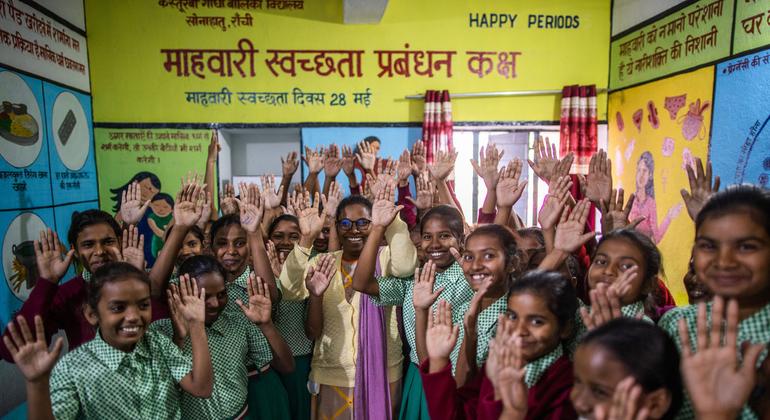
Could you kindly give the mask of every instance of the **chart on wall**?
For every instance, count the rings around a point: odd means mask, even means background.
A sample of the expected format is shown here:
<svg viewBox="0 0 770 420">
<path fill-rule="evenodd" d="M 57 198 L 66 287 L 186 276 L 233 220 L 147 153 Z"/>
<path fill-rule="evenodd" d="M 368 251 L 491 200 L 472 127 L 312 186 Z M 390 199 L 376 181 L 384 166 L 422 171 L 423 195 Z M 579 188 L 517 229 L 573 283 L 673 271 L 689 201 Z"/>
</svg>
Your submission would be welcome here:
<svg viewBox="0 0 770 420">
<path fill-rule="evenodd" d="M 693 165 L 696 157 L 705 159 L 708 153 L 709 131 L 712 111 L 713 67 L 707 68 L 614 93 L 609 96 L 609 135 L 608 152 L 613 164 L 613 178 L 617 187 L 623 187 L 627 198 L 631 192 L 636 196 L 630 218 L 646 218 L 637 228 L 652 238 L 666 257 L 664 266 L 670 288 L 679 302 L 686 302 L 686 295 L 682 282 L 687 266 L 680 261 L 689 261 L 689 245 L 694 235 L 693 227 L 681 200 L 680 190 L 688 185 L 685 167 Z"/>
<path fill-rule="evenodd" d="M 211 130 L 143 129 L 114 129 L 96 128 L 95 133 L 95 147 L 97 151 L 97 168 L 100 174 L 99 193 L 100 208 L 112 214 L 119 214 L 121 193 L 133 182 L 138 182 L 141 189 L 141 201 L 150 201 L 149 208 L 138 225 L 139 230 L 145 239 L 145 256 L 149 266 L 153 264 L 163 240 L 165 230 L 171 220 L 175 197 L 180 185 L 180 179 L 189 173 L 196 172 L 202 177 L 205 173 L 205 167 L 211 136 Z"/>
<path fill-rule="evenodd" d="M 770 85 L 770 50 L 764 50 L 719 64 L 716 70 L 716 80 L 714 120 L 710 150 L 719 152 L 711 154 L 715 174 L 721 177 L 723 184 L 744 183 L 758 184 L 766 188 L 770 186 L 770 98 L 765 90 L 756 87 Z"/>
</svg>

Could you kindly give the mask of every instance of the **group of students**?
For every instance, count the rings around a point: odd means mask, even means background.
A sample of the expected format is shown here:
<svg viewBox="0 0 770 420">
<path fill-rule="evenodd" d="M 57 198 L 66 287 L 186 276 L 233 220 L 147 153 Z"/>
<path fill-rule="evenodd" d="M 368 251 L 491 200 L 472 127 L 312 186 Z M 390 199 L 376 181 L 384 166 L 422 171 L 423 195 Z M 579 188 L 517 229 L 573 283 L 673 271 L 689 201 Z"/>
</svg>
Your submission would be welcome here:
<svg viewBox="0 0 770 420">
<path fill-rule="evenodd" d="M 40 279 L 3 336 L 0 357 L 16 364 L 26 379 L 29 418 L 483 419 L 572 419 L 768 418 L 770 408 L 770 192 L 754 185 L 735 185 L 719 191 L 708 164 L 687 169 L 691 189 L 682 193 L 695 226 L 695 240 L 686 280 L 691 306 L 676 306 L 664 283 L 661 254 L 653 241 L 628 220 L 633 196 L 624 204 L 623 190 L 612 189 L 610 162 L 601 150 L 592 158 L 586 178 L 579 178 L 581 200 L 573 199 L 572 155 L 558 159 L 539 138 L 532 168 L 550 186 L 535 227 L 525 227 L 512 209 L 527 184 L 520 179 L 525 164 L 516 159 L 499 169 L 502 154 L 492 145 L 472 165 L 489 190 L 475 226 L 465 221 L 448 180 L 458 154 L 441 150 L 429 165 L 421 140 L 397 159 L 378 159 L 379 139 L 368 138 L 354 149 L 332 146 L 303 154 L 309 173 L 303 186 L 289 185 L 299 163 L 296 152 L 284 158 L 281 186 L 265 176 L 261 189 L 252 183 L 226 188 L 220 199 L 221 214 L 210 211 L 211 189 L 194 175 L 183 179 L 161 251 L 151 270 L 144 267 L 143 239 L 134 226 L 146 207 L 135 184 L 122 198 L 118 216 L 95 210 L 74 213 L 68 235 L 69 251 L 49 228 L 34 242 Z M 598 241 L 586 222 L 594 208 L 601 210 L 601 236 Z M 335 180 L 341 171 L 348 178 L 351 192 L 345 199 Z M 50 341 L 58 329 L 65 332 L 70 352 L 59 358 L 64 340 Z M 60 284 L 73 261 L 81 274 Z"/>
</svg>

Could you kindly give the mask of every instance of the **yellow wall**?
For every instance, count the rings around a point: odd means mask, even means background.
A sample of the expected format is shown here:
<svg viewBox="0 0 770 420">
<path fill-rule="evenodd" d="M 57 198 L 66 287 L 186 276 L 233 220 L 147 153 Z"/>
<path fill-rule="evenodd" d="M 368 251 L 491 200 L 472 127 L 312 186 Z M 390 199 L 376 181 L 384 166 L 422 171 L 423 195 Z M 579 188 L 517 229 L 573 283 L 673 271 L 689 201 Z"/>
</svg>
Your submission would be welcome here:
<svg viewBox="0 0 770 420">
<path fill-rule="evenodd" d="M 212 122 L 239 123 L 360 122 L 413 122 L 422 120 L 422 101 L 404 101 L 404 96 L 432 89 L 448 89 L 452 92 L 558 89 L 567 84 L 595 84 L 601 89 L 607 85 L 610 23 L 610 2 L 603 0 L 520 2 L 493 0 L 468 2 L 464 0 L 391 0 L 381 22 L 375 25 L 342 25 L 341 1 L 305 0 L 303 10 L 281 11 L 267 9 L 267 1 L 262 2 L 262 10 L 195 8 L 162 7 L 163 1 L 146 0 L 123 3 L 90 0 L 86 2 L 95 122 Z M 195 76 L 181 77 L 165 70 L 163 49 L 235 49 L 242 38 L 250 39 L 255 49 L 255 77 L 243 77 L 235 71 L 232 78 L 209 74 L 203 79 Z M 320 76 L 314 73 L 274 76 L 265 65 L 269 49 L 340 50 L 362 50 L 362 77 Z M 453 103 L 456 121 L 558 121 L 558 95 L 524 98 L 467 99 Z M 451 79 L 440 70 L 433 76 L 380 77 L 376 50 L 402 50 L 407 42 L 412 50 L 454 50 Z M 515 78 L 507 78 L 494 71 L 482 78 L 469 71 L 467 51 L 518 52 Z M 228 23 L 235 13 L 253 15 L 253 26 L 222 29 L 188 26 L 188 16 L 224 16 Z M 528 28 L 529 15 L 579 16 L 577 29 Z M 288 92 L 288 105 L 241 104 L 234 92 Z M 495 13 L 517 15 L 514 27 L 470 28 L 470 14 Z M 185 92 L 221 92 L 224 87 L 232 93 L 230 105 L 202 105 L 187 102 Z M 325 105 L 292 104 L 295 86 L 306 92 L 325 92 Z M 371 106 L 353 104 L 353 93 L 371 91 Z M 332 94 L 346 94 L 346 106 L 331 106 Z M 606 95 L 599 96 L 600 119 L 605 119 Z"/>
</svg>

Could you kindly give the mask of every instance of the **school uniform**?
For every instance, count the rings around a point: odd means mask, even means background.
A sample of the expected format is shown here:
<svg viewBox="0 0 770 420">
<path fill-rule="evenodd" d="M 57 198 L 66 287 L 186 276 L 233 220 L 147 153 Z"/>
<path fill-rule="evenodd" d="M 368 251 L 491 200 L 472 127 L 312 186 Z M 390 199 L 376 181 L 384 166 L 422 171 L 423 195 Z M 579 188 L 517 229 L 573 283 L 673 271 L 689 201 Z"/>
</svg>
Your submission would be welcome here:
<svg viewBox="0 0 770 420">
<path fill-rule="evenodd" d="M 405 278 L 391 277 L 377 277 L 379 288 L 379 296 L 369 296 L 376 305 L 385 306 L 402 306 L 404 334 L 410 349 L 409 357 L 410 361 L 404 381 L 400 412 L 400 418 L 413 420 L 430 418 L 418 368 L 420 363 L 416 349 L 416 317 L 413 303 L 414 283 L 414 276 Z M 442 272 L 436 274 L 434 289 L 444 288 L 437 300 L 431 308 L 430 313 L 434 310 L 440 300 L 445 300 L 451 304 L 453 308 L 459 307 L 470 301 L 473 295 L 473 291 L 470 287 L 459 264 L 455 262 Z M 456 366 L 456 358 L 452 360 L 452 365 Z"/>
<path fill-rule="evenodd" d="M 63 356 L 53 369 L 50 379 L 51 400 L 54 417 L 60 419 L 93 418 L 106 419 L 150 418 L 157 419 L 180 419 L 180 390 L 176 384 L 192 371 L 192 359 L 186 355 L 166 336 L 156 331 L 148 330 L 131 353 L 124 352 L 109 345 L 97 334 L 94 339 Z"/>
<path fill-rule="evenodd" d="M 265 364 L 250 366 L 249 372 L 248 393 L 249 419 L 290 419 L 290 413 L 288 396 L 278 375 L 269 365 L 272 358 L 272 352 L 270 358 Z M 232 282 L 227 285 L 228 300 L 234 304 L 237 299 L 246 304 L 248 301 L 248 279 L 252 270 L 248 265 L 244 272 Z M 269 348 L 269 343 L 256 325 L 251 324 L 237 305 L 228 305 L 226 310 L 246 320 L 254 330 L 258 341 Z"/>
<path fill-rule="evenodd" d="M 306 301 L 290 301 L 282 299 L 278 304 L 274 320 L 276 328 L 282 336 L 291 350 L 295 364 L 295 370 L 291 373 L 278 375 L 286 391 L 289 403 L 291 418 L 295 420 L 310 420 L 310 394 L 307 387 L 313 348 L 313 341 L 308 338 L 305 332 Z M 280 291 L 280 282 L 276 283 Z"/>
<path fill-rule="evenodd" d="M 182 418 L 189 419 L 233 418 L 246 413 L 247 403 L 248 366 L 262 366 L 270 362 L 273 356 L 269 346 L 255 327 L 243 317 L 238 317 L 234 310 L 225 309 L 211 325 L 206 327 L 207 338 L 212 364 L 214 376 L 213 390 L 210 398 L 198 398 L 186 393 L 182 393 L 181 404 Z M 169 318 L 153 322 L 150 329 L 161 333 L 173 339 L 173 323 Z M 182 348 L 183 354 L 192 358 L 191 342 L 188 336 Z M 227 307 L 236 305 L 233 303 L 228 303 Z"/>
<path fill-rule="evenodd" d="M 579 299 L 578 300 L 579 306 L 575 313 L 574 321 L 575 329 L 575 333 L 572 339 L 567 345 L 567 353 L 572 357 L 573 357 L 579 343 L 583 336 L 588 332 L 588 328 L 584 323 L 580 312 L 580 308 L 591 308 Z M 627 305 L 621 306 L 620 311 L 623 317 L 636 318 L 642 315 L 641 320 L 654 324 L 653 320 L 644 314 L 644 304 L 641 300 Z"/>
<path fill-rule="evenodd" d="M 93 274 L 85 270 L 81 274 L 63 283 L 54 283 L 40 277 L 35 286 L 17 314 L 24 317 L 29 325 L 34 325 L 34 316 L 40 315 L 44 323 L 46 340 L 50 343 L 51 337 L 60 330 L 64 330 L 66 335 L 69 349 L 72 350 L 93 339 L 95 335 L 95 329 L 86 319 L 82 309 L 86 306 L 87 294 L 87 285 L 91 280 Z M 0 339 L 0 358 L 10 363 L 14 363 L 11 355 L 4 343 Z M 158 319 L 156 312 L 160 315 L 163 313 L 155 309 L 163 305 L 163 299 L 155 300 L 154 298 L 151 302 L 153 310 L 153 320 Z M 9 334 L 6 330 L 4 335 Z"/>
<path fill-rule="evenodd" d="M 479 313 L 477 319 L 476 334 L 477 332 L 476 360 L 477 366 L 481 366 L 486 361 L 489 351 L 489 344 L 491 339 L 495 337 L 499 315 L 504 314 L 507 309 L 508 294 L 505 294 Z M 453 324 L 462 323 L 465 315 L 471 305 L 469 300 L 455 309 L 452 309 Z M 457 360 L 462 346 L 457 344 L 450 355 L 450 360 Z M 458 343 L 462 343 L 464 339 L 465 329 L 460 327 L 460 332 L 458 338 Z"/>
<path fill-rule="evenodd" d="M 698 308 L 696 304 L 690 306 L 675 308 L 666 313 L 661 319 L 658 324 L 674 341 L 681 352 L 681 342 L 678 330 L 678 321 L 683 318 L 687 324 L 691 346 L 697 354 L 697 320 Z M 738 323 L 737 346 L 746 341 L 756 344 L 767 344 L 770 340 L 770 303 L 751 316 Z M 683 405 L 676 418 L 681 419 L 694 419 L 695 415 L 690 397 L 685 388 Z M 740 415 L 740 419 L 755 419 L 759 417 L 745 404 Z M 758 369 L 768 355 L 768 350 L 764 349 L 757 362 Z M 708 302 L 707 307 L 707 315 L 710 323 L 712 312 L 712 302 Z"/>
<path fill-rule="evenodd" d="M 420 367 L 420 372 L 423 382 L 431 416 L 438 419 L 465 419 L 494 420 L 498 419 L 503 409 L 502 400 L 495 401 L 494 387 L 486 375 L 486 365 L 482 366 L 479 374 L 458 389 L 449 365 L 436 373 L 428 373 L 429 362 L 425 361 Z M 524 381 L 528 388 L 527 402 L 528 408 L 526 419 L 573 419 L 577 418 L 569 396 L 574 381 L 572 364 L 563 352 L 560 345 L 550 353 L 527 364 Z"/>
</svg>

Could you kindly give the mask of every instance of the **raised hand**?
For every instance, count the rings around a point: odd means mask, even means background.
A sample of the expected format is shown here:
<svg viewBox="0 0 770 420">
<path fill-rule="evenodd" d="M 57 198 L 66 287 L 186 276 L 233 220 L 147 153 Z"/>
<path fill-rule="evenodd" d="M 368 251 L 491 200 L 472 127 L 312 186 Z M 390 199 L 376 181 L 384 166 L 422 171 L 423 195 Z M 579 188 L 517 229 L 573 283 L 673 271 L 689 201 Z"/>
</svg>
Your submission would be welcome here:
<svg viewBox="0 0 770 420">
<path fill-rule="evenodd" d="M 497 375 L 497 382 L 495 387 L 495 391 L 502 401 L 503 405 L 503 409 L 500 420 L 522 420 L 526 418 L 528 407 L 527 399 L 528 395 L 528 390 L 525 381 L 526 370 L 524 359 L 521 355 L 521 339 L 517 338 L 513 340 L 513 344 L 503 348 L 499 357 L 501 368 Z"/>
<path fill-rule="evenodd" d="M 446 300 L 440 300 L 432 316 L 428 316 L 428 326 L 426 334 L 426 347 L 429 359 L 436 360 L 448 360 L 450 355 L 456 344 L 459 334 L 459 326 L 453 325 L 451 305 Z"/>
<path fill-rule="evenodd" d="M 253 272 L 251 272 L 247 280 L 248 302 L 248 307 L 240 300 L 236 300 L 236 303 L 241 309 L 247 318 L 252 322 L 258 325 L 268 324 L 272 321 L 271 317 L 272 305 L 270 298 L 268 287 L 264 281 Z"/>
<path fill-rule="evenodd" d="M 568 201 L 571 196 L 570 190 L 572 186 L 571 178 L 567 175 L 552 179 L 555 180 L 549 184 L 549 193 L 545 198 L 542 206 L 538 214 L 538 222 L 543 230 L 547 230 L 555 228 Z"/>
<path fill-rule="evenodd" d="M 446 180 L 449 176 L 454 168 L 454 167 L 458 152 L 453 149 L 446 151 L 438 151 L 434 162 L 428 165 L 428 168 L 433 178 L 440 181 Z"/>
<path fill-rule="evenodd" d="M 395 205 L 395 183 L 393 180 L 389 180 L 385 185 L 378 195 L 372 207 L 372 225 L 386 227 L 397 217 L 399 212 L 403 209 L 403 205 Z"/>
<path fill-rule="evenodd" d="M 137 226 L 131 226 L 123 231 L 122 240 L 122 248 L 121 253 L 115 256 L 119 256 L 118 261 L 126 262 L 140 270 L 145 270 L 144 239 L 144 235 L 140 235 Z"/>
<path fill-rule="evenodd" d="M 331 217 L 333 220 L 336 216 L 336 212 L 343 195 L 339 186 L 336 182 L 332 182 L 327 195 L 321 195 L 321 202 L 323 206 L 324 212 L 327 217 Z"/>
<path fill-rule="evenodd" d="M 415 308 L 425 310 L 429 309 L 438 298 L 444 289 L 444 287 L 440 287 L 434 291 L 436 267 L 434 262 L 429 261 L 423 266 L 422 271 L 418 266 L 415 270 L 413 292 L 413 304 Z"/>
<path fill-rule="evenodd" d="M 629 215 L 635 199 L 635 195 L 631 194 L 624 208 L 624 190 L 621 188 L 617 190 L 612 189 L 609 201 L 600 200 L 599 205 L 599 209 L 602 214 L 602 233 L 605 234 L 613 230 L 628 227 L 634 228 L 645 219 L 642 217 L 638 218 L 631 222 L 629 220 Z"/>
<path fill-rule="evenodd" d="M 494 144 L 489 144 L 486 149 L 482 147 L 479 153 L 479 162 L 472 159 L 470 161 L 477 175 L 482 178 L 488 190 L 495 188 L 502 173 L 502 171 L 498 171 L 499 163 L 504 153 L 498 150 Z"/>
<path fill-rule="evenodd" d="M 211 197 L 208 191 L 202 190 L 196 204 L 198 206 L 201 208 L 201 212 L 200 216 L 196 222 L 196 224 L 201 230 L 205 231 L 206 224 L 211 220 L 212 209 L 211 208 Z"/>
<path fill-rule="evenodd" d="M 282 184 L 277 191 L 275 188 L 275 178 L 273 175 L 261 176 L 262 191 L 264 200 L 264 204 L 267 209 L 275 209 L 280 207 L 281 203 L 281 198 L 283 194 L 284 188 Z"/>
<path fill-rule="evenodd" d="M 555 144 L 551 144 L 549 139 L 539 136 L 534 143 L 534 161 L 528 159 L 528 163 L 538 177 L 548 184 L 554 178 L 554 170 L 559 161 L 559 160 Z"/>
<path fill-rule="evenodd" d="M 321 297 L 327 289 L 337 270 L 335 257 L 331 254 L 322 254 L 318 259 L 317 264 L 308 268 L 307 274 L 305 278 L 305 285 L 311 295 L 317 297 Z"/>
<path fill-rule="evenodd" d="M 561 219 L 556 229 L 554 242 L 555 248 L 563 251 L 567 253 L 572 253 L 578 250 L 584 244 L 596 235 L 594 232 L 584 233 L 586 228 L 586 222 L 590 208 L 590 202 L 586 199 L 582 199 L 573 209 L 569 216 L 566 211 L 562 212 Z"/>
<path fill-rule="evenodd" d="M 142 204 L 141 197 L 141 188 L 138 182 L 134 181 L 122 192 L 121 203 L 119 213 L 120 217 L 125 224 L 135 225 L 140 222 L 150 204 L 152 197 Z"/>
<path fill-rule="evenodd" d="M 264 198 L 259 189 L 255 184 L 249 184 L 241 183 L 239 187 L 241 199 L 237 200 L 240 210 L 240 221 L 241 225 L 246 232 L 252 234 L 258 232 L 264 212 Z"/>
<path fill-rule="evenodd" d="M 481 311 L 481 303 L 491 285 L 491 279 L 487 278 L 479 287 L 474 294 L 470 302 L 468 309 L 464 315 L 463 321 L 465 330 L 468 331 L 476 331 L 478 317 Z"/>
<path fill-rule="evenodd" d="M 581 187 L 585 192 L 585 196 L 593 203 L 598 204 L 602 200 L 609 202 L 612 189 L 611 164 L 611 160 L 609 160 L 605 151 L 601 149 L 591 157 L 589 164 L 589 172 L 587 177 L 580 176 Z"/>
<path fill-rule="evenodd" d="M 299 164 L 296 151 L 291 151 L 284 160 L 283 156 L 281 159 L 282 173 L 283 178 L 287 179 L 291 179 L 298 168 Z"/>
<path fill-rule="evenodd" d="M 527 180 L 520 181 L 522 170 L 522 163 L 519 159 L 515 158 L 504 168 L 500 169 L 499 178 L 496 187 L 497 206 L 502 208 L 505 207 L 512 207 L 520 198 L 527 184 Z"/>
<path fill-rule="evenodd" d="M 422 172 L 416 179 L 415 185 L 416 187 L 416 200 L 409 197 L 406 198 L 420 211 L 428 211 L 433 205 L 434 193 L 435 189 L 433 184 L 430 180 L 430 175 L 426 172 Z"/>
<path fill-rule="evenodd" d="M 316 191 L 314 198 L 312 205 L 311 206 L 310 193 L 306 191 L 302 194 L 301 200 L 297 200 L 299 225 L 302 236 L 315 237 L 322 231 L 324 221 L 319 212 L 319 208 L 320 200 L 319 195 Z"/>
<path fill-rule="evenodd" d="M 404 186 L 408 185 L 409 181 L 409 176 L 412 175 L 412 165 L 411 158 L 410 154 L 408 150 L 404 150 L 400 156 L 397 164 L 398 182 L 398 186 Z"/>
<path fill-rule="evenodd" d="M 224 188 L 222 194 L 220 198 L 220 205 L 223 215 L 237 214 L 239 211 L 237 203 L 235 200 L 235 194 L 233 184 L 230 182 L 224 184 Z"/>
<path fill-rule="evenodd" d="M 197 177 L 193 178 L 188 177 L 187 181 L 183 180 L 180 189 L 177 194 L 176 201 L 174 205 L 173 212 L 174 224 L 185 227 L 190 227 L 199 222 L 202 217 L 203 208 L 200 202 L 200 197 L 205 187 L 197 182 Z"/>
<path fill-rule="evenodd" d="M 711 196 L 719 190 L 720 182 L 719 176 L 715 177 L 712 185 L 712 167 L 711 162 L 707 162 L 705 173 L 704 172 L 703 164 L 701 158 L 695 158 L 696 172 L 690 165 L 686 165 L 686 170 L 690 188 L 690 193 L 685 188 L 680 191 L 689 215 L 692 220 L 696 219 L 697 215 Z"/>
<path fill-rule="evenodd" d="M 172 296 L 179 315 L 186 321 L 188 325 L 196 323 L 205 323 L 205 288 L 199 288 L 196 281 L 192 279 L 186 274 L 180 277 L 180 281 L 177 294 L 172 289 Z"/>
<path fill-rule="evenodd" d="M 16 317 L 16 323 L 10 321 L 7 327 L 8 334 L 3 335 L 3 342 L 10 353 L 15 363 L 28 382 L 47 381 L 51 371 L 56 363 L 63 346 L 63 339 L 59 336 L 50 352 L 45 337 L 45 331 L 42 318 L 37 314 L 34 318 L 35 324 L 35 336 L 34 339 L 25 318 L 21 316 Z"/>
<path fill-rule="evenodd" d="M 569 176 L 570 172 L 574 159 L 574 153 L 569 153 L 559 161 L 556 165 L 553 170 L 552 179 L 557 179 L 564 176 Z"/>
<path fill-rule="evenodd" d="M 423 140 L 417 140 L 414 144 L 412 150 L 411 157 L 412 171 L 413 175 L 427 171 L 426 155 L 425 146 Z"/>
<path fill-rule="evenodd" d="M 324 167 L 324 171 L 325 177 L 331 179 L 335 179 L 342 168 L 343 162 L 340 156 L 340 152 L 338 146 L 335 144 L 331 144 L 326 151 L 323 163 Z"/>
<path fill-rule="evenodd" d="M 612 291 L 621 301 L 628 298 L 628 294 L 632 287 L 633 283 L 638 276 L 639 270 L 639 265 L 631 267 L 621 273 L 613 283 L 609 285 L 609 291 Z"/>
<path fill-rule="evenodd" d="M 499 314 L 496 330 L 495 337 L 489 341 L 489 351 L 485 366 L 485 371 L 488 378 L 493 386 L 497 386 L 498 376 L 499 372 L 502 367 L 504 349 L 510 346 L 513 342 L 514 338 L 513 334 L 515 331 L 513 324 L 504 314 Z"/>
<path fill-rule="evenodd" d="M 63 246 L 58 237 L 57 233 L 48 228 L 47 230 L 40 230 L 39 239 L 34 241 L 34 247 L 39 276 L 55 284 L 63 277 L 72 261 L 75 253 L 74 248 L 70 249 L 65 256 Z"/>
<path fill-rule="evenodd" d="M 351 176 L 354 174 L 355 164 L 355 160 L 356 158 L 354 154 L 352 149 L 347 145 L 343 145 L 341 149 L 342 153 L 342 157 L 341 161 L 342 165 L 342 169 L 347 176 Z"/>
<path fill-rule="evenodd" d="M 281 257 L 281 254 L 277 252 L 275 245 L 272 241 L 267 241 L 266 250 L 271 267 L 271 270 L 277 279 L 280 275 L 285 259 Z"/>
<path fill-rule="evenodd" d="M 207 152 L 207 162 L 216 162 L 218 154 L 221 150 L 221 147 L 218 142 L 218 134 L 216 129 L 212 128 L 211 133 L 210 141 Z"/>
<path fill-rule="evenodd" d="M 618 383 L 614 391 L 612 402 L 608 410 L 601 405 L 596 405 L 594 411 L 594 417 L 598 420 L 645 420 L 649 418 L 649 409 L 645 407 L 641 407 L 643 390 L 641 386 L 637 384 L 633 377 L 629 376 Z"/>
<path fill-rule="evenodd" d="M 174 336 L 175 342 L 183 341 L 189 333 L 189 324 L 182 315 L 176 304 L 176 301 L 173 295 L 179 295 L 180 293 L 179 289 L 176 284 L 171 284 L 166 291 L 170 315 L 170 317 L 174 331 Z"/>
<path fill-rule="evenodd" d="M 584 324 L 589 331 L 607 323 L 611 320 L 622 317 L 620 300 L 614 289 L 610 289 L 604 284 L 600 284 L 594 289 L 589 291 L 591 303 L 591 307 L 580 307 L 580 314 Z"/>
<path fill-rule="evenodd" d="M 738 356 L 738 337 L 739 307 L 737 301 L 731 300 L 727 303 L 725 332 L 722 333 L 723 320 L 725 319 L 725 300 L 720 296 L 715 296 L 712 305 L 711 322 L 709 326 L 706 304 L 702 303 L 698 305 L 697 327 L 697 348 L 693 354 L 687 323 L 683 318 L 679 320 L 679 334 L 681 342 L 681 359 L 680 370 L 698 418 L 736 418 L 749 398 L 756 383 L 757 378 L 756 367 L 759 356 L 766 344 L 762 343 L 745 345 L 741 363 Z"/>
<path fill-rule="evenodd" d="M 304 162 L 307 164 L 308 168 L 310 174 L 318 174 L 324 167 L 324 150 L 316 148 L 315 150 L 311 149 L 306 146 L 305 149 L 305 153 L 303 157 Z"/>
<path fill-rule="evenodd" d="M 363 141 L 358 144 L 358 152 L 355 154 L 358 161 L 362 168 L 367 172 L 373 172 L 376 160 L 376 156 L 369 143 Z"/>
</svg>

